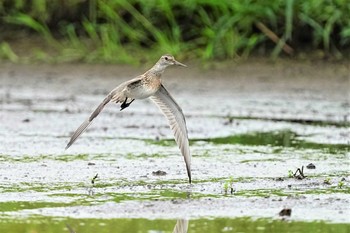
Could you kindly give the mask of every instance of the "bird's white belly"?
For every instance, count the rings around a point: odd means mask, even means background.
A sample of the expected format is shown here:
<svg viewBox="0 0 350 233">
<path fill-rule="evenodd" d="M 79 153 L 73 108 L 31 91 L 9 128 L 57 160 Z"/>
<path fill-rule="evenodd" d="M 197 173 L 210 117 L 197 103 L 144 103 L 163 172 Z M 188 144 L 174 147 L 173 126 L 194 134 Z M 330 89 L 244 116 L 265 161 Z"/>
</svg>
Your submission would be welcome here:
<svg viewBox="0 0 350 233">
<path fill-rule="evenodd" d="M 144 99 L 149 97 L 153 95 L 158 89 L 154 88 L 150 88 L 143 85 L 139 85 L 141 86 L 134 87 L 133 89 L 127 91 L 126 95 L 128 98 L 137 99 Z"/>
</svg>

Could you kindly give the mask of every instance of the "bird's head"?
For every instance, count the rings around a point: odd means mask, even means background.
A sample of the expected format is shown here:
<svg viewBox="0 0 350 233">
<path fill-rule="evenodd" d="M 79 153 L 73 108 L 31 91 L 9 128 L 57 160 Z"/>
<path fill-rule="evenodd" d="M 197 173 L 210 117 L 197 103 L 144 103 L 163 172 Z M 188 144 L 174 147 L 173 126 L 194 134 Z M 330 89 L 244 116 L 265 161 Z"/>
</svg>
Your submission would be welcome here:
<svg viewBox="0 0 350 233">
<path fill-rule="evenodd" d="M 158 61 L 151 69 L 152 72 L 157 73 L 163 73 L 165 69 L 169 66 L 176 65 L 180 66 L 187 67 L 187 66 L 175 60 L 175 58 L 171 55 L 163 55 Z"/>
<path fill-rule="evenodd" d="M 163 66 L 168 67 L 166 66 L 176 65 L 180 66 L 187 67 L 186 65 L 179 62 L 175 60 L 175 58 L 171 55 L 163 55 L 158 62 L 159 62 L 161 66 Z"/>
</svg>

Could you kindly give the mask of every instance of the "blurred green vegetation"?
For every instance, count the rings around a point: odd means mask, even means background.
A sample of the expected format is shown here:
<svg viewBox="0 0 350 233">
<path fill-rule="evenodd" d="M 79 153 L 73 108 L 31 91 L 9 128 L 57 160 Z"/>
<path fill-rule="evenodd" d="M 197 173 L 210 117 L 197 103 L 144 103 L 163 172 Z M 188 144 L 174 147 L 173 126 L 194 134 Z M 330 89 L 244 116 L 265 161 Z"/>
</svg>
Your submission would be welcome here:
<svg viewBox="0 0 350 233">
<path fill-rule="evenodd" d="M 75 61 L 93 63 L 138 63 L 150 58 L 155 59 L 163 53 L 170 53 L 181 59 L 198 59 L 205 60 L 247 57 L 251 54 L 268 55 L 274 58 L 282 56 L 293 56 L 317 51 L 322 57 L 331 56 L 340 59 L 347 55 L 350 47 L 350 0 L 344 0 L 189 0 L 183 1 L 161 0 L 49 0 L 0 0 L 0 59 L 18 62 L 44 61 L 49 62 L 68 62 Z"/>
<path fill-rule="evenodd" d="M 127 219 L 123 218 L 99 218 L 78 218 L 79 216 L 73 218 L 32 216 L 34 217 L 2 220 L 0 227 L 0 232 L 25 233 L 33 233 L 40 232 L 51 233 L 74 232 L 125 233 L 123 232 L 163 232 L 167 233 L 180 231 L 172 231 L 178 220 L 173 219 L 143 219 L 131 218 Z M 190 219 L 188 223 L 188 232 L 193 233 L 224 232 L 236 233 L 241 232 L 252 233 L 256 232 L 263 233 L 278 233 L 282 232 L 297 233 L 349 233 L 349 224 L 345 223 L 331 223 L 323 221 L 283 221 L 279 219 L 260 218 L 254 219 L 247 217 L 241 217 L 239 218 L 206 218 Z"/>
</svg>

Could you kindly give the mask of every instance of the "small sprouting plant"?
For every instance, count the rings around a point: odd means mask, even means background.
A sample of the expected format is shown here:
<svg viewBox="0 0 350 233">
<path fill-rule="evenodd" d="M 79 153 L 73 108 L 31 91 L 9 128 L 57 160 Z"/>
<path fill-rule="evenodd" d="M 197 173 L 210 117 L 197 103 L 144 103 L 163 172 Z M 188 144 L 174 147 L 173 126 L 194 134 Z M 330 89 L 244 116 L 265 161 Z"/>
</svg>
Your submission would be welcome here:
<svg viewBox="0 0 350 233">
<path fill-rule="evenodd" d="M 330 185 L 331 183 L 331 178 L 329 177 L 324 180 L 324 184 Z"/>
<path fill-rule="evenodd" d="M 230 189 L 230 193 L 233 194 L 234 191 L 233 186 L 233 181 L 234 183 L 233 178 L 232 176 L 227 180 L 225 181 L 224 186 L 224 191 L 225 195 L 227 194 L 229 189 Z"/>
<path fill-rule="evenodd" d="M 92 186 L 88 188 L 88 193 L 91 197 L 92 196 L 94 195 L 94 191 L 93 188 L 94 190 L 94 185 L 97 178 L 98 178 L 98 174 L 96 172 L 96 174 L 91 180 L 91 182 Z"/>
<path fill-rule="evenodd" d="M 338 188 L 342 188 L 344 186 L 344 182 L 343 181 L 339 181 L 338 186 Z"/>
<path fill-rule="evenodd" d="M 288 170 L 288 176 L 289 178 L 293 178 L 294 176 L 294 174 L 292 170 Z"/>
<path fill-rule="evenodd" d="M 225 182 L 224 185 L 224 190 L 225 196 L 227 193 L 229 185 L 228 182 Z"/>
</svg>

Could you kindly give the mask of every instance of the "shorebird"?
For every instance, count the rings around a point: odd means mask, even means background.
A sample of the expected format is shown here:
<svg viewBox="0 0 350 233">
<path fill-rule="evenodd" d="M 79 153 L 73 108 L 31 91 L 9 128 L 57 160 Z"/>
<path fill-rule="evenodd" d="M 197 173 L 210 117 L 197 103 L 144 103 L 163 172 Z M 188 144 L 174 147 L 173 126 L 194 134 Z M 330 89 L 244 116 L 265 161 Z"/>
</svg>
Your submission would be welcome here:
<svg viewBox="0 0 350 233">
<path fill-rule="evenodd" d="M 189 147 L 188 135 L 185 118 L 181 108 L 179 106 L 174 99 L 166 89 L 162 83 L 161 76 L 165 69 L 169 66 L 176 65 L 185 67 L 187 66 L 175 60 L 174 56 L 168 55 L 163 55 L 154 66 L 143 74 L 121 84 L 111 91 L 100 104 L 92 113 L 78 128 L 71 137 L 66 147 L 67 150 L 87 128 L 109 102 L 121 103 L 120 107 L 121 107 L 120 111 L 130 106 L 133 101 L 137 99 L 142 99 L 149 98 L 156 104 L 167 119 L 170 127 L 173 131 L 175 140 L 179 147 L 184 158 L 185 163 L 190 184 L 191 182 L 191 157 Z"/>
</svg>

